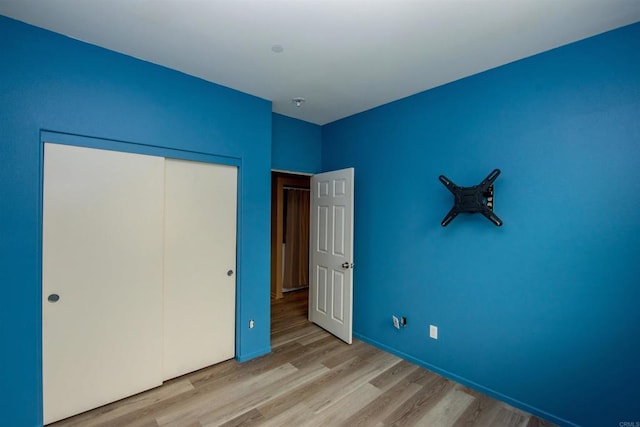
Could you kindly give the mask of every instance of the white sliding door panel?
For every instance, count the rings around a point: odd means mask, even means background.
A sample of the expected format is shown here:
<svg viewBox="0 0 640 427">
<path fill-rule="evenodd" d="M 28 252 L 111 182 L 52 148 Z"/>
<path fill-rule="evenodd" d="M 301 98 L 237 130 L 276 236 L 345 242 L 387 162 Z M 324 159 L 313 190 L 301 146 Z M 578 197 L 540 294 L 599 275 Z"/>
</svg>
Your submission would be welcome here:
<svg viewBox="0 0 640 427">
<path fill-rule="evenodd" d="M 164 279 L 164 346 L 163 377 L 169 379 L 233 357 L 235 353 L 236 229 L 237 167 L 168 159 L 165 164 L 165 256 Z"/>
<path fill-rule="evenodd" d="M 347 169 L 314 175 L 311 180 L 310 272 L 309 319 L 344 341 L 350 344 L 352 340 L 353 253 L 353 228 L 354 168 Z"/>
<path fill-rule="evenodd" d="M 43 221 L 43 386 L 44 422 L 49 423 L 105 404 L 161 384 L 162 329 L 158 325 L 162 323 L 163 225 L 163 158 L 103 150 L 45 143 L 44 166 Z"/>
</svg>

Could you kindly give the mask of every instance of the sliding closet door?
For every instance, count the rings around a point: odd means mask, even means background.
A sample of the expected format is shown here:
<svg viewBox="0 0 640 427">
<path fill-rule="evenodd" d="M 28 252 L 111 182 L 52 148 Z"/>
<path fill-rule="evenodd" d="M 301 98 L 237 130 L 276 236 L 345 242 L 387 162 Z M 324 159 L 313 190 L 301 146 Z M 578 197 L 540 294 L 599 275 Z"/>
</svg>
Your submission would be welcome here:
<svg viewBox="0 0 640 427">
<path fill-rule="evenodd" d="M 235 352 L 236 218 L 237 167 L 168 159 L 165 164 L 165 254 L 164 277 L 164 348 L 163 375 L 166 380 L 233 357 Z"/>
<path fill-rule="evenodd" d="M 163 227 L 163 158 L 54 144 L 45 144 L 44 165 L 43 234 L 43 378 L 44 422 L 49 423 L 161 384 L 162 319 Z"/>
</svg>

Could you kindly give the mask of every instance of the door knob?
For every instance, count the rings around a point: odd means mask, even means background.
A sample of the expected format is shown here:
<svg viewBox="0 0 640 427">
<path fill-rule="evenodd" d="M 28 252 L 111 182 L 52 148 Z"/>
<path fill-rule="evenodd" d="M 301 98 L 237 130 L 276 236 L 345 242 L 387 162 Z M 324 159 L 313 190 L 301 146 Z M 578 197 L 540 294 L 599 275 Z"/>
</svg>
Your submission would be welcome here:
<svg viewBox="0 0 640 427">
<path fill-rule="evenodd" d="M 227 273 L 228 276 L 232 276 L 234 274 L 233 270 L 228 270 Z"/>
<path fill-rule="evenodd" d="M 342 267 L 342 268 L 346 269 L 353 268 L 354 266 L 354 264 L 352 263 L 345 262 L 341 265 Z"/>
<path fill-rule="evenodd" d="M 50 294 L 47 299 L 49 302 L 53 303 L 57 302 L 60 298 L 61 297 L 57 294 Z"/>
</svg>

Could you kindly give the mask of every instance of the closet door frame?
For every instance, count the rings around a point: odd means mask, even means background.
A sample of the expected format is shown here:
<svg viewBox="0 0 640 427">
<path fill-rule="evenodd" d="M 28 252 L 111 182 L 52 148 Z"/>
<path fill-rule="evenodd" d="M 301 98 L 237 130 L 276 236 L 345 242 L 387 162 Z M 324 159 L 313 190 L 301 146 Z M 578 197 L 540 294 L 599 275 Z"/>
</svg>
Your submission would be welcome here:
<svg viewBox="0 0 640 427">
<path fill-rule="evenodd" d="M 304 189 L 310 189 L 310 181 L 311 175 L 303 174 L 295 174 L 286 172 L 272 171 L 271 228 L 271 275 L 270 279 L 271 287 L 271 298 L 275 299 L 279 299 L 283 298 L 283 260 L 284 256 L 282 248 L 283 237 L 285 232 L 283 224 L 284 216 L 284 186 L 296 187 Z"/>
<path fill-rule="evenodd" d="M 234 357 L 238 357 L 240 346 L 240 301 L 242 277 L 241 263 L 242 243 L 241 237 L 242 193 L 242 167 L 240 158 L 155 146 L 130 142 L 105 139 L 41 130 L 40 134 L 39 155 L 39 172 L 40 176 L 39 193 L 39 240 L 37 256 L 39 260 L 38 280 L 42 284 L 43 274 L 42 256 L 43 218 L 44 172 L 44 151 L 45 143 L 59 144 L 137 154 L 142 154 L 167 158 L 217 164 L 237 167 L 236 232 L 236 253 L 235 282 L 236 291 L 235 312 L 235 334 Z M 41 387 L 37 397 L 40 416 L 41 416 L 43 407 L 42 383 L 43 375 L 41 362 L 37 368 Z M 40 326 L 40 338 L 36 344 L 36 351 L 42 356 L 42 310 L 40 309 L 36 320 Z M 42 297 L 42 285 L 38 293 L 38 305 L 41 305 Z"/>
</svg>

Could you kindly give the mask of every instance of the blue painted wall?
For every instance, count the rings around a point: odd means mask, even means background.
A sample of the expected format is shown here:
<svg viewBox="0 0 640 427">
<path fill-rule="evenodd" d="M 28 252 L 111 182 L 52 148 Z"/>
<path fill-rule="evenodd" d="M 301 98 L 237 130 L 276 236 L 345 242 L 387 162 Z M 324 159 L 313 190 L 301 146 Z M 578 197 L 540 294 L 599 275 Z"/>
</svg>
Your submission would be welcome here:
<svg viewBox="0 0 640 427">
<path fill-rule="evenodd" d="M 323 127 L 323 170 L 356 167 L 354 329 L 355 335 L 555 421 L 590 426 L 616 426 L 625 421 L 640 421 L 640 182 L 640 23 L 482 73 L 333 123 Z M 480 215 L 460 215 L 445 229 L 439 224 L 452 205 L 452 196 L 437 179 L 442 173 L 463 187 L 478 184 L 494 167 L 503 170 L 496 182 L 495 211 L 505 222 L 499 229 Z M 391 315 L 406 315 L 409 325 L 399 332 L 392 327 Z M 428 338 L 428 324 L 439 326 L 439 340 Z"/>
<path fill-rule="evenodd" d="M 322 126 L 274 113 L 272 115 L 272 168 L 277 170 L 310 173 L 317 173 L 321 171 Z"/>
<path fill-rule="evenodd" d="M 0 311 L 0 410 L 4 425 L 19 427 L 41 425 L 41 239 L 41 131 L 45 130 L 148 145 L 151 151 L 169 148 L 225 157 L 240 165 L 239 221 L 238 312 L 237 357 L 244 360 L 269 351 L 269 257 L 271 137 L 271 106 L 269 102 L 144 62 L 4 18 L 0 17 L 0 284 L 3 302 Z M 248 330 L 248 320 L 256 319 L 256 329 Z"/>
</svg>

